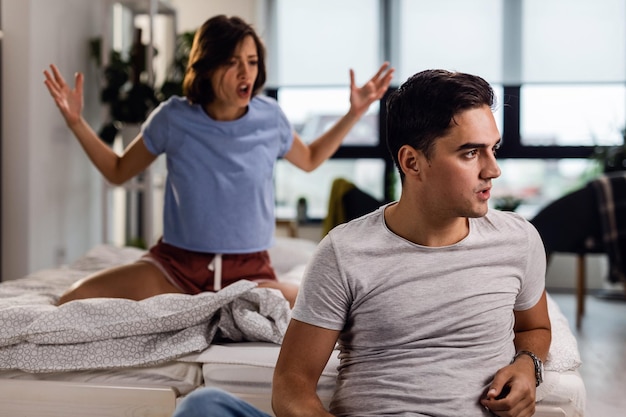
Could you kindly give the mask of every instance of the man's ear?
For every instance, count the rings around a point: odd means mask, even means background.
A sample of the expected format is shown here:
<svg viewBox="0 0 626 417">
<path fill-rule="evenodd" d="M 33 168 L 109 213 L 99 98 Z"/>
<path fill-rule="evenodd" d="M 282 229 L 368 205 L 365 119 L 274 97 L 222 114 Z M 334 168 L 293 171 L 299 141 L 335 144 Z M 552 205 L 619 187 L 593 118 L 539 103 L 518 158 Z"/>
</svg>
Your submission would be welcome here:
<svg viewBox="0 0 626 417">
<path fill-rule="evenodd" d="M 406 176 L 415 176 L 419 175 L 421 167 L 420 166 L 420 159 L 421 152 L 409 145 L 403 145 L 398 152 L 398 161 L 401 169 Z"/>
</svg>

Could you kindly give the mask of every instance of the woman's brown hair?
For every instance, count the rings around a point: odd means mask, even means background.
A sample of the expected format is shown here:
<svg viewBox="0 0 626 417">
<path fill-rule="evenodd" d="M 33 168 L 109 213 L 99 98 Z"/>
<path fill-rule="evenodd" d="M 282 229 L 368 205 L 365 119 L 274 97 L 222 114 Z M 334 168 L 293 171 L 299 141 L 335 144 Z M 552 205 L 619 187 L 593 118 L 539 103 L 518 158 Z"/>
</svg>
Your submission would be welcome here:
<svg viewBox="0 0 626 417">
<path fill-rule="evenodd" d="M 219 15 L 209 19 L 199 28 L 195 34 L 183 83 L 183 93 L 191 103 L 204 105 L 210 103 L 215 99 L 215 93 L 212 86 L 211 78 L 216 68 L 227 63 L 230 59 L 239 43 L 247 36 L 251 36 L 256 45 L 258 58 L 258 74 L 253 86 L 253 96 L 261 91 L 266 81 L 265 48 L 252 26 L 239 17 L 228 17 L 224 15 Z"/>
</svg>

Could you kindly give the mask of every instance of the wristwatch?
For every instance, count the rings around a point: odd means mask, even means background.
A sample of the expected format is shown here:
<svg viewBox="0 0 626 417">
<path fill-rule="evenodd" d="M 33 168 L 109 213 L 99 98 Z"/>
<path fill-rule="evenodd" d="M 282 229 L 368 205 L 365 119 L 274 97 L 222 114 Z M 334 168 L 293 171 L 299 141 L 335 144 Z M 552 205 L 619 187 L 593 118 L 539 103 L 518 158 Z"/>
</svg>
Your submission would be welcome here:
<svg viewBox="0 0 626 417">
<path fill-rule="evenodd" d="M 537 387 L 543 382 L 544 376 L 544 370 L 543 363 L 534 353 L 524 350 L 520 350 L 522 351 L 517 352 L 514 357 L 511 363 L 513 363 L 518 357 L 522 355 L 526 355 L 530 357 L 533 361 L 535 370 L 536 386 Z"/>
</svg>

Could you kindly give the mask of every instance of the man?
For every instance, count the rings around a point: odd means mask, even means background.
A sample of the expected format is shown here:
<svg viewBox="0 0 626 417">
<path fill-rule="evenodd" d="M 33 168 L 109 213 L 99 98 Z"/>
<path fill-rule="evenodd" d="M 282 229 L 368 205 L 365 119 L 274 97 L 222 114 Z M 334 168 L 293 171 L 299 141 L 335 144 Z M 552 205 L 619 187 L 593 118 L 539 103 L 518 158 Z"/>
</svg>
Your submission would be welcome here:
<svg viewBox="0 0 626 417">
<path fill-rule="evenodd" d="M 276 416 L 490 416 L 531 417 L 535 408 L 535 391 L 542 378 L 542 361 L 546 359 L 551 338 L 545 291 L 545 255 L 540 237 L 530 223 L 513 213 L 488 209 L 492 180 L 501 174 L 494 155 L 501 141 L 492 112 L 494 101 L 492 88 L 479 76 L 429 69 L 413 76 L 391 95 L 388 105 L 387 141 L 403 182 L 400 199 L 358 219 L 336 227 L 322 240 L 307 270 L 280 353 L 273 380 L 273 406 Z M 336 391 L 327 412 L 315 392 L 318 379 L 337 342 L 341 351 Z"/>
</svg>

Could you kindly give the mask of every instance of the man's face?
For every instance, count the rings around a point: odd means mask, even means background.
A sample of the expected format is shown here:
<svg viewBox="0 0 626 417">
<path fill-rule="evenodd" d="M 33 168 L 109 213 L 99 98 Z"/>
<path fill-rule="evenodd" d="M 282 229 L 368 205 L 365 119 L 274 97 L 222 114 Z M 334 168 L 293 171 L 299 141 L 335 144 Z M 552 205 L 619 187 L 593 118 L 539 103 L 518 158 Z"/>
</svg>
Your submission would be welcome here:
<svg viewBox="0 0 626 417">
<path fill-rule="evenodd" d="M 447 135 L 437 139 L 430 159 L 421 161 L 421 173 L 426 181 L 423 188 L 431 210 L 445 217 L 481 217 L 487 213 L 491 187 L 491 180 L 498 177 L 501 173 L 495 158 L 495 153 L 500 143 L 500 136 L 491 109 L 487 106 L 466 110 L 454 117 L 455 122 Z"/>
</svg>

